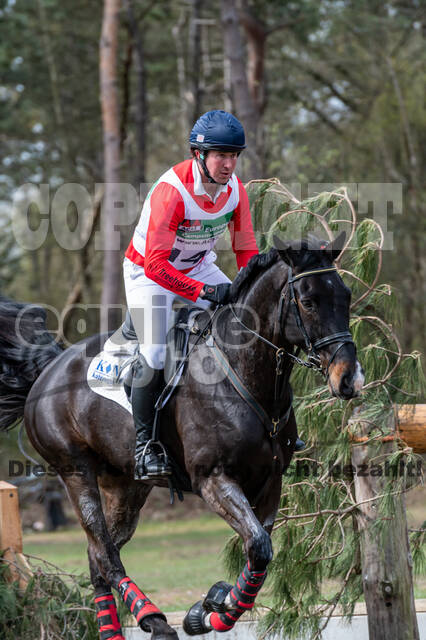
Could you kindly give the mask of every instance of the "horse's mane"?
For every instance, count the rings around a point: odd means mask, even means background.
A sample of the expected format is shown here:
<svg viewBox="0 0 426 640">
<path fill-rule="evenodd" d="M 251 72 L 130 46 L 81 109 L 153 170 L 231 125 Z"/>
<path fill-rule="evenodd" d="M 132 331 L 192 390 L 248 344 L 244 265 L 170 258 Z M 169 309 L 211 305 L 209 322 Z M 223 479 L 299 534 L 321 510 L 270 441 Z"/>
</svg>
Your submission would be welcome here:
<svg viewBox="0 0 426 640">
<path fill-rule="evenodd" d="M 279 250 L 271 248 L 268 253 L 254 255 L 245 268 L 241 269 L 232 283 L 230 291 L 230 301 L 235 302 L 237 298 L 247 291 L 257 277 L 277 262 L 280 258 Z M 312 234 L 308 234 L 308 237 L 295 241 L 291 241 L 288 243 L 293 252 L 297 252 L 299 265 L 303 269 L 311 268 L 318 265 L 322 266 L 324 259 L 324 255 L 323 251 L 324 247 L 328 243 Z"/>
<path fill-rule="evenodd" d="M 246 291 L 257 277 L 280 259 L 278 251 L 273 247 L 268 253 L 258 254 L 252 257 L 245 268 L 241 269 L 232 283 L 230 291 L 230 301 L 233 302 Z"/>
</svg>

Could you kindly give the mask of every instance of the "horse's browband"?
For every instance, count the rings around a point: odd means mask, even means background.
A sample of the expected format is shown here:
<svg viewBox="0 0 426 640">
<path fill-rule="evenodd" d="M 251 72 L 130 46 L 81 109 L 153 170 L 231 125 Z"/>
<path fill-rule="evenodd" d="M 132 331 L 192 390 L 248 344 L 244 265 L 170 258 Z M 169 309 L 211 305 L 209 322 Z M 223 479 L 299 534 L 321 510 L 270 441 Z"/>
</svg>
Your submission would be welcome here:
<svg viewBox="0 0 426 640">
<path fill-rule="evenodd" d="M 326 268 L 322 268 L 314 269 L 309 271 L 305 271 L 297 275 L 292 277 L 289 281 L 289 283 L 297 280 L 303 277 L 311 275 L 316 275 L 322 273 L 333 272 L 337 272 L 337 268 L 335 267 L 330 267 Z"/>
</svg>

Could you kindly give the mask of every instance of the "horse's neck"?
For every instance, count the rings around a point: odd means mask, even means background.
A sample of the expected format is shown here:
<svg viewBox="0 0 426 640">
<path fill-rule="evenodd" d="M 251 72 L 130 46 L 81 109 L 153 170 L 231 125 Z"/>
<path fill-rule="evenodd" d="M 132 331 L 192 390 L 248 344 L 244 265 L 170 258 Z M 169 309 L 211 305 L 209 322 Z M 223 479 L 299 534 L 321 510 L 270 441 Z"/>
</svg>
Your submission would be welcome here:
<svg viewBox="0 0 426 640">
<path fill-rule="evenodd" d="M 248 332 L 231 316 L 228 331 L 234 335 L 238 332 L 241 347 L 227 350 L 230 362 L 253 395 L 265 406 L 271 402 L 274 395 L 276 362 L 275 349 L 255 335 Z M 285 274 L 279 267 L 273 267 L 256 279 L 247 295 L 240 301 L 235 304 L 235 310 L 238 317 L 245 324 L 261 336 L 278 347 L 283 346 L 283 337 L 277 330 L 277 318 L 280 296 L 285 280 Z"/>
<path fill-rule="evenodd" d="M 271 342 L 278 346 L 282 346 L 283 336 L 277 325 L 280 296 L 286 281 L 286 273 L 281 263 L 277 263 L 256 279 L 241 305 L 242 310 L 249 327 L 253 327 L 255 316 L 258 329 L 258 333 Z M 266 346 L 269 354 L 273 355 L 273 349 L 260 341 L 258 347 L 261 351 Z M 246 307 L 247 311 L 243 311 Z"/>
</svg>

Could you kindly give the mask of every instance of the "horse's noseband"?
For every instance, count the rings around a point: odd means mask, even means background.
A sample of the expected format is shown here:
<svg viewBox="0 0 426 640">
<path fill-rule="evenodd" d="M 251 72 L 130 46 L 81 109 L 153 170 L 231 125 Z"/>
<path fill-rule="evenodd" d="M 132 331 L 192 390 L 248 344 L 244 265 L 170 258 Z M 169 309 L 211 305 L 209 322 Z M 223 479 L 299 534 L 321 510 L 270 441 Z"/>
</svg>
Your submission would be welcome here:
<svg viewBox="0 0 426 640">
<path fill-rule="evenodd" d="M 297 302 L 293 283 L 301 278 L 313 275 L 318 275 L 330 272 L 337 272 L 337 267 L 320 268 L 303 272 L 293 277 L 291 267 L 289 267 L 289 273 L 288 282 L 290 297 L 290 304 L 296 320 L 297 325 L 303 336 L 308 357 L 307 361 L 303 361 L 299 362 L 318 370 L 328 378 L 330 365 L 334 360 L 339 350 L 346 344 L 354 344 L 350 331 L 338 332 L 312 342 L 307 332 L 303 322 Z M 335 343 L 338 343 L 332 355 L 329 359 L 325 372 L 322 367 L 318 350 Z M 284 311 L 285 291 L 284 289 L 280 299 L 279 316 L 280 327 L 284 322 L 286 316 L 282 317 Z"/>
<path fill-rule="evenodd" d="M 293 277 L 291 267 L 289 267 L 289 274 L 287 282 L 290 295 L 289 305 L 285 310 L 286 294 L 286 287 L 282 290 L 278 311 L 278 317 L 279 327 L 283 326 L 289 310 L 292 309 L 295 316 L 296 323 L 303 337 L 308 358 L 304 360 L 283 348 L 276 345 L 245 325 L 237 315 L 231 304 L 231 309 L 234 316 L 242 326 L 268 345 L 275 349 L 277 362 L 277 372 L 282 369 L 281 360 L 283 355 L 286 355 L 299 365 L 314 369 L 320 372 L 328 379 L 330 365 L 331 365 L 340 349 L 346 344 L 354 344 L 350 331 L 338 332 L 312 342 L 305 328 L 296 299 L 293 283 L 301 278 L 313 275 L 318 275 L 330 272 L 337 272 L 337 267 L 332 267 L 320 268 L 302 272 Z M 323 369 L 318 351 L 326 346 L 336 343 L 338 345 L 329 359 L 326 370 Z"/>
</svg>

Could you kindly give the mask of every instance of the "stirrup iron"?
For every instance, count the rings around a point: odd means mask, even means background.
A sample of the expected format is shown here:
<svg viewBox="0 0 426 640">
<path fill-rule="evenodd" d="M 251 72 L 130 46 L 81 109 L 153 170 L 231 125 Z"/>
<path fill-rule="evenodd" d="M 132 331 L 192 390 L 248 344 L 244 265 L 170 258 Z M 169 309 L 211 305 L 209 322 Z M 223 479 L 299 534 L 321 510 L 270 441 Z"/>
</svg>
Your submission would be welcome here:
<svg viewBox="0 0 426 640">
<path fill-rule="evenodd" d="M 135 479 L 140 480 L 147 480 L 159 477 L 167 477 L 171 475 L 171 470 L 169 465 L 168 456 L 164 446 L 159 440 L 154 440 L 152 438 L 145 443 L 142 453 L 138 458 L 135 467 Z M 157 459 L 158 469 L 154 471 L 147 471 L 145 461 L 148 456 L 152 456 Z M 155 452 L 155 448 L 160 449 L 159 453 Z"/>
</svg>

